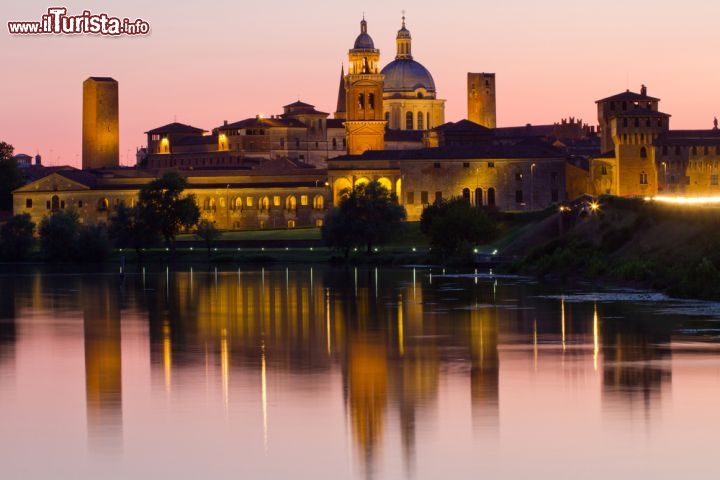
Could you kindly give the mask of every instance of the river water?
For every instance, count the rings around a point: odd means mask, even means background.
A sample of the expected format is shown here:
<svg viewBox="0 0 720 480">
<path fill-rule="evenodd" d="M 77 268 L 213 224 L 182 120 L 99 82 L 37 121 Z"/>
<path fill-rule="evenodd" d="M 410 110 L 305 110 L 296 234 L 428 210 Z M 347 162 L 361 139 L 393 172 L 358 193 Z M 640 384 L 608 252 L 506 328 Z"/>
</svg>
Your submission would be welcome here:
<svg viewBox="0 0 720 480">
<path fill-rule="evenodd" d="M 586 285 L 543 285 L 524 278 L 452 273 L 426 267 L 400 269 L 280 267 L 158 267 L 125 272 L 72 272 L 28 267 L 0 273 L 0 478 L 327 479 L 614 478 L 719 478 L 720 469 L 716 454 L 720 423 L 720 304 L 669 299 L 659 294 Z"/>
</svg>

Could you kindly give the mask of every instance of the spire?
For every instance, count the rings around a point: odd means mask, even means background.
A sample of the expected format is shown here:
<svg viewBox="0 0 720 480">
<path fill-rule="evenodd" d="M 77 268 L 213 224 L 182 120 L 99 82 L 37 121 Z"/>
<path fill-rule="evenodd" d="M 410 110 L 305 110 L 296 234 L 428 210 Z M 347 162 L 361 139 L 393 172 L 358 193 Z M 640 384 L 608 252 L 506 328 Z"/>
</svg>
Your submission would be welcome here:
<svg viewBox="0 0 720 480">
<path fill-rule="evenodd" d="M 336 109 L 334 116 L 337 119 L 345 119 L 346 113 L 346 93 L 344 77 L 344 64 L 341 67 L 341 72 L 339 86 L 337 102 Z"/>
<path fill-rule="evenodd" d="M 411 48 L 411 36 L 409 31 L 406 27 L 405 22 L 405 13 L 403 10 L 402 21 L 402 25 L 400 29 L 397 34 L 396 41 L 397 49 L 396 60 L 403 59 L 412 59 Z"/>
<path fill-rule="evenodd" d="M 364 16 L 364 12 L 363 14 L 363 17 L 361 21 L 361 33 L 367 33 L 367 23 Z"/>
</svg>

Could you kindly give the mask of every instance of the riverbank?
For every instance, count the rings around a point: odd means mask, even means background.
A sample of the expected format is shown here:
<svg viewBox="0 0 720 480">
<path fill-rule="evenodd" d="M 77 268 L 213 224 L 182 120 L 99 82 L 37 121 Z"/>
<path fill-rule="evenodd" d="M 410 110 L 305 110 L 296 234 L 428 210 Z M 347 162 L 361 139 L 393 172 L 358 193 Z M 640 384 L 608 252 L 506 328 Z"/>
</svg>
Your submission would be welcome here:
<svg viewBox="0 0 720 480">
<path fill-rule="evenodd" d="M 720 300 L 720 208 L 662 204 L 638 199 L 602 197 L 597 211 L 575 209 L 568 212 L 557 212 L 508 246 L 505 253 L 521 258 L 508 269 L 518 272 L 531 273 L 548 280 L 571 280 L 579 277 L 617 282 L 630 282 L 667 293 L 671 296 Z"/>
</svg>

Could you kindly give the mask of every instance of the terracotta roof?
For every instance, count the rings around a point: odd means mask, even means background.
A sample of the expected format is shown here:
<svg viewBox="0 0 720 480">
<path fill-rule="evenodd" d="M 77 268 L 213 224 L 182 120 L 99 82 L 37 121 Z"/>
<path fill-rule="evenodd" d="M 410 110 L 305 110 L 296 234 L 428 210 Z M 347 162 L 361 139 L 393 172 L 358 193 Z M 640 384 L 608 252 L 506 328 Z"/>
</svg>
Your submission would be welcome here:
<svg viewBox="0 0 720 480">
<path fill-rule="evenodd" d="M 205 130 L 180 123 L 174 122 L 145 132 L 145 134 L 153 134 L 176 133 L 201 134 L 205 132 Z"/>
<path fill-rule="evenodd" d="M 299 121 L 294 119 L 274 117 L 276 118 L 252 117 L 239 121 L 217 127 L 220 131 L 232 129 L 263 128 L 283 127 L 290 128 L 294 127 L 299 128 L 305 128 L 305 125 Z"/>
<path fill-rule="evenodd" d="M 457 122 L 448 122 L 439 126 L 434 129 L 443 132 L 463 132 L 484 133 L 489 134 L 493 130 L 486 127 L 466 119 L 464 119 Z"/>
<path fill-rule="evenodd" d="M 630 102 L 641 101 L 659 101 L 660 99 L 646 95 L 643 95 L 638 93 L 632 92 L 629 89 L 624 92 L 596 101 L 595 103 L 605 102 L 610 101 L 626 101 Z"/>
</svg>

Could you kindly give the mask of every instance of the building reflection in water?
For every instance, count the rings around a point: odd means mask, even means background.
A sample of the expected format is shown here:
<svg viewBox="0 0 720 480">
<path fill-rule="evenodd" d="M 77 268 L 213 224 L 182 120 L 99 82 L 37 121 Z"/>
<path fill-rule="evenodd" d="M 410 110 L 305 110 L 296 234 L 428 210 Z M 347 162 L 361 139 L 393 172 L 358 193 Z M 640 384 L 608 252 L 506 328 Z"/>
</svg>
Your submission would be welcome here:
<svg viewBox="0 0 720 480">
<path fill-rule="evenodd" d="M 83 310 L 85 369 L 88 439 L 91 447 L 105 451 L 121 450 L 122 446 L 122 368 L 120 310 L 117 278 L 109 276 L 84 279 L 80 285 L 80 300 Z"/>
<path fill-rule="evenodd" d="M 601 319 L 601 334 L 603 355 L 602 376 L 603 374 L 602 393 L 603 403 L 606 411 L 641 412 L 645 415 L 659 410 L 655 404 L 661 401 L 662 397 L 669 389 L 672 378 L 671 369 L 671 353 L 670 344 L 673 324 L 645 316 L 640 312 L 634 312 L 632 307 L 628 307 L 623 318 Z"/>
</svg>

